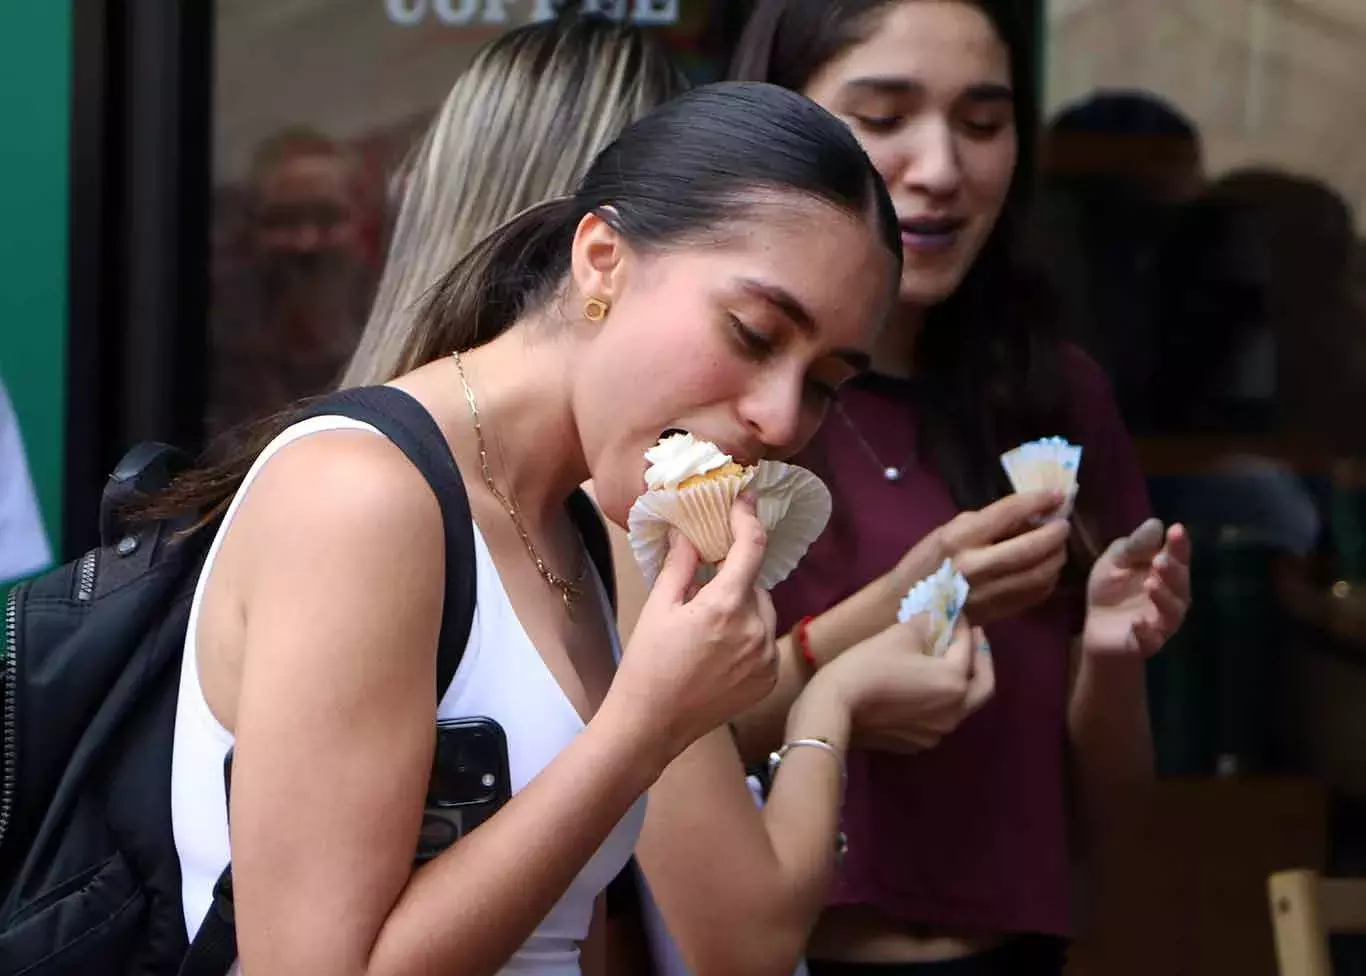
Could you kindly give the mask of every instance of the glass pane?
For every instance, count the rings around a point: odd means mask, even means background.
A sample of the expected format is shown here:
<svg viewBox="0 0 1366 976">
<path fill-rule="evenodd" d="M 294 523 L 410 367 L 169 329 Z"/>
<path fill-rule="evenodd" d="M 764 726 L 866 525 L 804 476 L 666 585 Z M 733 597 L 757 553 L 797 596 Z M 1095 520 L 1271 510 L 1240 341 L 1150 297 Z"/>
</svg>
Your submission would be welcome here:
<svg viewBox="0 0 1366 976">
<path fill-rule="evenodd" d="M 1346 715 L 1321 698 L 1294 699 L 1293 689 L 1326 680 L 1316 651 L 1329 644 L 1366 654 L 1366 432 L 1360 420 L 1366 400 L 1366 252 L 1362 240 L 1366 185 L 1361 113 L 1366 97 L 1366 4 L 1353 0 L 1053 0 L 1046 22 L 1048 129 L 1045 141 L 1046 191 L 1039 245 L 1065 288 L 1077 337 L 1108 367 L 1134 432 L 1162 514 L 1191 522 L 1199 551 L 1195 612 L 1182 637 L 1188 652 L 1155 661 L 1157 729 L 1168 770 L 1206 772 L 1275 766 L 1349 777 L 1366 794 L 1359 763 L 1350 775 L 1331 743 L 1342 738 Z"/>
<path fill-rule="evenodd" d="M 552 12 L 547 0 L 221 0 L 216 5 L 211 341 L 210 433 L 275 412 L 300 396 L 324 392 L 337 377 L 359 336 L 383 258 L 389 181 L 398 165 L 473 54 L 498 33 Z M 715 0 L 600 0 L 598 10 L 659 30 L 680 65 L 696 82 L 718 78 L 748 5 Z"/>
</svg>

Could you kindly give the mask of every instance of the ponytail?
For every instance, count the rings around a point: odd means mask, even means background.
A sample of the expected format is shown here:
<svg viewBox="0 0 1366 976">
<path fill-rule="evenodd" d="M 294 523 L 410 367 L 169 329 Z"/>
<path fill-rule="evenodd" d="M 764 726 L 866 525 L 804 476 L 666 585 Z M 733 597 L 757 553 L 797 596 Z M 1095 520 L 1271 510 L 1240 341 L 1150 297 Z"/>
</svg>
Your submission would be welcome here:
<svg viewBox="0 0 1366 976">
<path fill-rule="evenodd" d="M 469 350 L 490 341 L 508 329 L 522 314 L 546 300 L 568 271 L 570 246 L 581 210 L 572 197 L 562 197 L 528 208 L 478 242 L 430 291 L 423 301 L 388 381 L 453 352 Z M 226 435 L 238 444 L 222 461 L 183 473 L 165 490 L 133 505 L 123 515 L 133 521 L 149 521 L 187 516 L 194 519 L 194 529 L 213 522 L 226 509 L 260 452 L 294 420 L 299 404 Z"/>
</svg>

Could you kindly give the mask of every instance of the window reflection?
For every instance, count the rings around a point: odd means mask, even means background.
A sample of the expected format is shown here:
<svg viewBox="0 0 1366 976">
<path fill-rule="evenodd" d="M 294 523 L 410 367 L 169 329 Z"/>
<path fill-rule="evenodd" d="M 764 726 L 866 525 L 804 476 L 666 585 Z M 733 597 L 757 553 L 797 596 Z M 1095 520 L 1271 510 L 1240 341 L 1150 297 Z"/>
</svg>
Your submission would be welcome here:
<svg viewBox="0 0 1366 976">
<path fill-rule="evenodd" d="M 1287 772 L 1323 781 L 1343 822 L 1359 826 L 1333 832 L 1329 866 L 1366 863 L 1366 769 L 1354 744 L 1366 738 L 1366 438 L 1361 418 L 1366 401 L 1366 175 L 1358 116 L 1366 89 L 1366 5 L 1340 0 L 1208 0 L 1156 4 L 1143 0 L 1055 0 L 1046 23 L 1048 123 L 1042 196 L 1035 229 L 1037 252 L 1059 285 L 1074 335 L 1107 368 L 1136 439 L 1159 514 L 1188 522 L 1196 542 L 1194 612 L 1173 646 L 1151 664 L 1151 695 L 1160 768 L 1169 773 Z"/>
<path fill-rule="evenodd" d="M 314 131 L 295 128 L 270 139 L 258 151 L 245 188 L 221 194 L 213 300 L 210 320 L 213 346 L 211 427 L 216 432 L 279 410 L 292 401 L 327 388 L 344 364 L 362 328 L 376 272 L 371 248 L 367 247 L 360 171 L 353 150 Z"/>
<path fill-rule="evenodd" d="M 548 16 L 557 4 L 544 0 L 328 0 L 284 6 L 272 0 L 219 0 L 216 6 L 215 130 L 208 428 L 214 437 L 274 413 L 300 397 L 324 392 L 337 381 L 360 335 L 383 260 L 395 174 L 453 83 L 480 47 L 505 30 Z M 695 82 L 718 79 L 749 4 L 709 0 L 595 0 L 583 7 L 662 31 L 665 44 Z"/>
</svg>

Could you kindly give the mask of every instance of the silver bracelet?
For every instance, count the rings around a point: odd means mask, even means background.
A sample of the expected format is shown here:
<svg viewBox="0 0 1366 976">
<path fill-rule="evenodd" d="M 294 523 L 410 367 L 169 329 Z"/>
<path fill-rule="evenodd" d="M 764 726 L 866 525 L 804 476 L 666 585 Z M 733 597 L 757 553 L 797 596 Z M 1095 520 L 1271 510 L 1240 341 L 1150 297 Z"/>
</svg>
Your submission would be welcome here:
<svg viewBox="0 0 1366 976">
<path fill-rule="evenodd" d="M 769 755 L 768 768 L 770 790 L 777 771 L 783 760 L 790 751 L 796 748 L 805 747 L 817 748 L 827 752 L 834 757 L 840 768 L 842 788 L 847 785 L 847 770 L 844 759 L 833 745 L 823 738 L 800 738 L 789 741 Z M 836 832 L 835 843 L 835 855 L 837 861 L 842 861 L 847 851 L 848 845 L 847 835 L 841 830 Z"/>
<path fill-rule="evenodd" d="M 847 772 L 844 760 L 839 751 L 829 742 L 822 738 L 798 738 L 785 743 L 777 750 L 771 753 L 768 762 L 768 770 L 770 782 L 774 777 L 779 767 L 786 756 L 792 749 L 803 747 L 810 747 L 820 749 L 827 752 L 834 757 L 840 768 L 842 782 L 847 782 Z"/>
</svg>

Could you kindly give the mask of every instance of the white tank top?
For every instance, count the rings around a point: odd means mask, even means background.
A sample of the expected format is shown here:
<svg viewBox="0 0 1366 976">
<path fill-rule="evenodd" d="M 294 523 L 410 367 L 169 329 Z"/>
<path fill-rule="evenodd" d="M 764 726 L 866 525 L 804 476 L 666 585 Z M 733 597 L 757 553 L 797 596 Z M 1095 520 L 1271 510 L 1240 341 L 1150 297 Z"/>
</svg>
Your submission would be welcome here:
<svg viewBox="0 0 1366 976">
<path fill-rule="evenodd" d="M 487 716 L 499 722 L 506 732 L 513 793 L 521 790 L 585 727 L 520 624 L 478 526 L 474 530 L 477 577 L 476 604 L 470 638 L 455 677 L 436 709 L 436 718 Z M 212 543 L 194 595 L 183 657 L 172 757 L 172 824 L 182 875 L 182 896 L 187 932 L 193 938 L 212 903 L 212 888 L 230 858 L 223 764 L 234 737 L 216 721 L 204 698 L 197 673 L 196 634 L 203 593 L 226 529 L 256 475 L 278 450 L 307 434 L 336 429 L 378 430 L 348 417 L 313 417 L 287 429 L 267 446 L 248 473 Z M 509 976 L 576 976 L 580 973 L 578 943 L 587 936 L 595 899 L 630 860 L 644 817 L 644 796 L 616 826 L 547 917 L 501 971 Z M 614 621 L 605 591 L 594 569 L 593 575 L 607 621 Z M 614 655 L 621 656 L 614 625 L 610 629 Z"/>
</svg>

